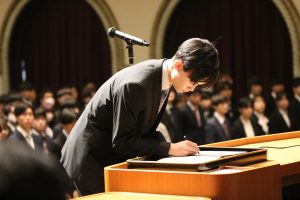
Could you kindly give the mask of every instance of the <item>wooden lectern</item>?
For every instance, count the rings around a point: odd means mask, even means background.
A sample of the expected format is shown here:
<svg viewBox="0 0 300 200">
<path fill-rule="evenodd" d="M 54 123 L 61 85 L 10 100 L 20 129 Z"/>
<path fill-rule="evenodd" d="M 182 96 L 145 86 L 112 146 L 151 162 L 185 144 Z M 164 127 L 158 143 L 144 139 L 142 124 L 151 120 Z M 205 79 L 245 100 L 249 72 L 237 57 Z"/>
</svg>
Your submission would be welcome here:
<svg viewBox="0 0 300 200">
<path fill-rule="evenodd" d="M 248 200 L 277 200 L 281 199 L 281 187 L 290 185 L 300 183 L 300 156 L 297 155 L 300 151 L 300 138 L 300 132 L 294 132 L 290 133 L 286 133 L 262 136 L 253 138 L 246 138 L 224 142 L 207 145 L 208 146 L 239 147 L 266 147 L 268 150 L 268 161 L 245 166 L 224 166 L 219 169 L 203 172 L 198 172 L 192 169 L 141 168 L 135 169 L 128 169 L 127 163 L 122 163 L 111 166 L 105 168 L 105 188 L 106 192 L 114 192 L 118 191 L 176 195 L 191 196 L 204 196 L 216 200 Z M 276 149 L 269 147 L 278 147 Z M 282 149 L 279 147 L 288 147 Z"/>
</svg>

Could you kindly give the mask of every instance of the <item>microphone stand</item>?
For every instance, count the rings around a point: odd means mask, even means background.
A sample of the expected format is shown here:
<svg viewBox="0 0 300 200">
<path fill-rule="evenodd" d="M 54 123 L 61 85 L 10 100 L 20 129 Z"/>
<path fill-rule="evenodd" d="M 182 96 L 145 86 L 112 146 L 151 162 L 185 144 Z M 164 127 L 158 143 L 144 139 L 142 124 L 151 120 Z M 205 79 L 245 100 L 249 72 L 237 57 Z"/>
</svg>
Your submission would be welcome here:
<svg viewBox="0 0 300 200">
<path fill-rule="evenodd" d="M 134 45 L 132 41 L 130 40 L 126 40 L 127 46 L 126 47 L 128 51 L 128 55 L 129 63 L 130 65 L 134 63 L 134 58 L 133 45 Z"/>
</svg>

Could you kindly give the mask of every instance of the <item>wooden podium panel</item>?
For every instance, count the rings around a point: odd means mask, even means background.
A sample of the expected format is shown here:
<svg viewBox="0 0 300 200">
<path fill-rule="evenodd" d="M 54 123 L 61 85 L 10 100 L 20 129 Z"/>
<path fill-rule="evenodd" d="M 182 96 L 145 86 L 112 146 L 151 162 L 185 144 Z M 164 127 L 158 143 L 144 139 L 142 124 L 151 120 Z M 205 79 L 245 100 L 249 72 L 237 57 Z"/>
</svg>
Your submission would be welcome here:
<svg viewBox="0 0 300 200">
<path fill-rule="evenodd" d="M 296 183 L 300 183 L 300 146 L 300 132 L 287 133 L 268 135 L 251 138 L 246 138 L 217 143 L 206 145 L 207 146 L 234 147 L 253 147 L 257 148 L 266 146 L 271 147 L 282 147 L 295 146 L 281 149 L 268 148 L 268 161 L 257 163 L 242 167 L 234 167 L 230 168 L 239 170 L 228 174 L 213 174 L 212 171 L 198 172 L 196 170 L 176 169 L 164 169 L 152 168 L 128 169 L 127 163 L 122 163 L 105 168 L 105 188 L 106 192 L 120 191 L 161 194 L 168 194 L 190 196 L 202 196 L 209 197 L 215 200 L 248 200 L 277 200 L 281 199 L 281 190 L 282 186 L 288 186 Z"/>
<path fill-rule="evenodd" d="M 117 191 L 162 194 L 168 194 L 188 196 L 203 196 L 211 198 L 215 200 L 245 200 L 249 199 L 266 200 L 276 200 L 280 199 L 280 180 L 278 175 L 279 165 L 271 162 L 268 166 L 256 167 L 233 167 L 241 172 L 226 174 L 212 174 L 208 172 L 185 171 L 161 169 L 127 169 L 127 163 L 122 163 L 105 168 L 105 191 L 108 192 Z"/>
</svg>

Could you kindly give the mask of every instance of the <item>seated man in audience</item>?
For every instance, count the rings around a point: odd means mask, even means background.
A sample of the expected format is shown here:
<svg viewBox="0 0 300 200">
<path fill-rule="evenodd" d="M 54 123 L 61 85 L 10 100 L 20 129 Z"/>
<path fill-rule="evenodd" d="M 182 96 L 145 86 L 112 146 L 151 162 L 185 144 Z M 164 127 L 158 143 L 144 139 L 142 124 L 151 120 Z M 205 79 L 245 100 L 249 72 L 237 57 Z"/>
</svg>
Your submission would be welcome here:
<svg viewBox="0 0 300 200">
<path fill-rule="evenodd" d="M 213 96 L 212 100 L 214 111 L 215 109 L 214 116 L 208 120 L 206 126 L 205 125 L 206 143 L 222 142 L 221 141 L 229 140 L 232 138 L 231 134 L 231 130 L 230 123 L 226 116 L 226 114 L 228 111 L 228 102 L 226 98 L 220 95 L 215 95 L 217 96 Z"/>
<path fill-rule="evenodd" d="M 276 109 L 276 102 L 277 94 L 285 91 L 285 87 L 283 83 L 282 82 L 278 80 L 273 80 L 271 84 L 271 91 L 270 95 L 266 97 L 266 109 L 265 114 L 269 117 Z"/>
<path fill-rule="evenodd" d="M 290 103 L 290 109 L 291 113 L 294 117 L 296 119 L 297 129 L 298 130 L 300 130 L 300 77 L 293 79 L 293 94 L 294 94 L 293 98 Z"/>
<path fill-rule="evenodd" d="M 203 112 L 205 120 L 207 120 L 212 117 L 214 112 L 212 104 L 212 98 L 210 93 L 208 92 L 201 92 L 201 97 L 200 106 Z"/>
<path fill-rule="evenodd" d="M 193 91 L 195 92 L 186 93 L 187 97 L 187 102 L 185 107 L 182 113 L 182 121 L 184 136 L 189 140 L 194 142 L 198 144 L 204 144 L 205 142 L 205 132 L 204 134 L 205 121 L 203 113 L 201 109 L 200 108 L 201 95 L 199 91 Z"/>
<path fill-rule="evenodd" d="M 61 150 L 71 131 L 75 124 L 77 119 L 77 115 L 73 110 L 68 108 L 64 108 L 61 112 L 59 118 L 60 124 L 62 125 L 62 129 L 57 133 L 54 134 L 58 136 L 53 140 L 53 142 L 54 144 L 51 150 L 55 156 L 59 159 L 60 159 L 61 155 Z"/>
<path fill-rule="evenodd" d="M 252 103 L 250 99 L 248 97 L 244 97 L 239 100 L 238 105 L 238 109 L 240 113 L 240 117 L 235 121 L 232 127 L 232 132 L 233 138 L 235 138 L 254 137 L 259 135 L 263 135 L 264 133 L 261 127 L 255 120 L 251 119 L 251 117 L 253 113 Z"/>
<path fill-rule="evenodd" d="M 266 105 L 263 97 L 261 96 L 254 96 L 253 100 L 254 114 L 252 115 L 252 119 L 256 121 L 262 128 L 265 134 L 268 134 L 269 132 L 269 128 L 268 124 L 269 120 L 264 114 Z"/>
<path fill-rule="evenodd" d="M 296 130 L 296 120 L 293 115 L 289 112 L 288 107 L 289 109 L 289 101 L 287 95 L 284 93 L 278 93 L 276 98 L 276 102 L 277 108 L 272 114 L 270 117 L 269 126 L 269 132 L 272 133 L 280 133 L 292 131 Z"/>
<path fill-rule="evenodd" d="M 54 93 L 49 89 L 44 89 L 42 93 L 40 95 L 40 108 L 41 108 L 45 111 L 46 115 L 47 122 L 49 126 L 53 128 L 55 124 L 55 113 L 54 115 L 55 109 L 55 102 Z M 50 138 L 53 138 L 53 135 L 49 135 Z"/>
<path fill-rule="evenodd" d="M 15 115 L 18 123 L 15 133 L 11 134 L 8 140 L 17 141 L 22 143 L 27 147 L 36 151 L 41 151 L 42 145 L 42 141 L 38 135 L 33 134 L 32 128 L 32 124 L 34 119 L 34 115 L 32 106 L 28 104 L 24 103 L 20 103 L 15 107 L 14 112 Z"/>
<path fill-rule="evenodd" d="M 170 138 L 171 143 L 172 142 L 178 142 L 184 140 L 183 130 L 182 125 L 182 120 L 181 122 L 182 117 L 182 113 L 179 110 L 175 105 L 175 102 L 176 94 L 174 90 L 171 90 L 169 94 L 168 103 L 167 101 L 166 110 L 162 117 L 160 126 L 162 126 L 164 125 Z"/>
<path fill-rule="evenodd" d="M 42 142 L 43 153 L 46 155 L 50 154 L 49 153 L 49 146 L 50 148 L 52 144 L 52 140 L 49 136 L 49 135 L 53 135 L 52 129 L 47 125 L 46 113 L 45 112 L 42 108 L 36 108 L 34 112 L 35 115 L 32 126 L 33 128 L 33 133 L 41 138 Z"/>
<path fill-rule="evenodd" d="M 258 78 L 254 77 L 253 77 L 249 80 L 248 84 L 249 92 L 249 97 L 252 101 L 253 100 L 255 96 L 260 96 L 262 95 L 263 87 L 261 82 Z"/>
</svg>

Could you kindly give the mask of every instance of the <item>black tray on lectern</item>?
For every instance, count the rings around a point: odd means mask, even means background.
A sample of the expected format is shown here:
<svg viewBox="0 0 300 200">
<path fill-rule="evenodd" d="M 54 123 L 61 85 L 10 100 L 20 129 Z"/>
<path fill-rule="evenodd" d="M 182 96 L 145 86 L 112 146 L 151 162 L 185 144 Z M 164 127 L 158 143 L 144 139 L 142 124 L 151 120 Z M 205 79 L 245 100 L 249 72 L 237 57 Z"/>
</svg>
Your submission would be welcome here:
<svg viewBox="0 0 300 200">
<path fill-rule="evenodd" d="M 223 156 L 212 161 L 207 162 L 191 163 L 193 164 L 185 163 L 179 163 L 157 162 L 162 157 L 151 156 L 139 157 L 127 160 L 128 168 L 172 168 L 195 169 L 199 171 L 211 170 L 225 165 L 240 166 L 265 161 L 267 160 L 267 150 L 259 148 L 246 148 L 224 147 L 211 147 L 199 146 L 200 154 L 204 151 L 246 151 L 239 154 L 233 155 Z"/>
</svg>

